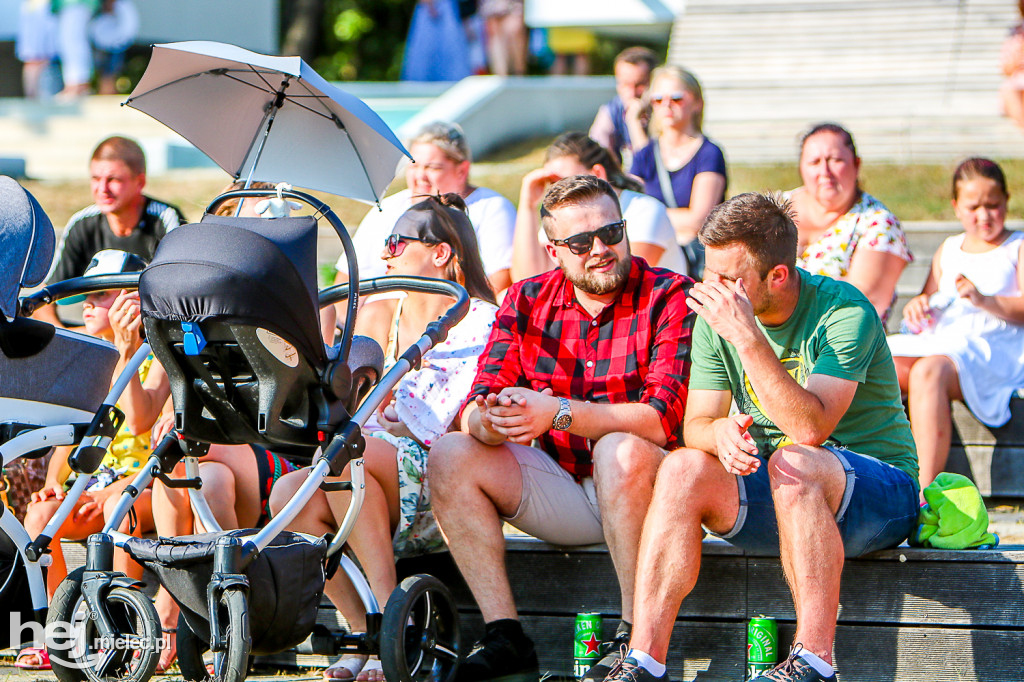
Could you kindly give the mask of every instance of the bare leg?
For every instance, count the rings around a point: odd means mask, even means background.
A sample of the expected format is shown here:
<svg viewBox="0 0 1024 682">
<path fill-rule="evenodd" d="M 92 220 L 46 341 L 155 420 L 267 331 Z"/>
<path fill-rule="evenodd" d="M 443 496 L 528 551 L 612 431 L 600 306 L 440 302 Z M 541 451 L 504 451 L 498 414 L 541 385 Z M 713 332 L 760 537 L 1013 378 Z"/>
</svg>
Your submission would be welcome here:
<svg viewBox="0 0 1024 682">
<path fill-rule="evenodd" d="M 527 38 L 523 15 L 517 12 L 513 12 L 503 17 L 501 29 L 505 36 L 506 44 L 506 50 L 512 74 L 521 76 L 526 74 L 527 58 Z"/>
<path fill-rule="evenodd" d="M 703 534 L 702 524 L 719 533 L 726 533 L 734 526 L 739 512 L 739 496 L 735 477 L 724 470 L 718 459 L 702 451 L 691 449 L 681 449 L 668 454 L 660 467 L 640 542 L 631 646 L 648 653 L 660 662 L 665 662 L 672 629 L 682 601 L 693 589 L 699 572 Z"/>
<path fill-rule="evenodd" d="M 658 469 L 666 452 L 645 439 L 621 432 L 602 437 L 593 448 L 595 482 L 605 538 L 620 585 L 622 618 L 630 623 L 633 618 L 633 591 L 641 531 L 653 492 Z"/>
<path fill-rule="evenodd" d="M 355 524 L 347 541 L 356 555 L 382 610 L 397 583 L 392 537 L 393 529 L 397 523 L 399 507 L 398 491 L 397 453 L 392 445 L 378 438 L 368 438 L 364 454 L 365 478 L 364 500 Z M 334 528 L 338 528 L 350 505 L 351 494 L 347 492 L 334 492 L 326 495 L 327 503 L 331 509 Z M 349 480 L 350 464 L 342 474 L 342 480 Z M 360 616 L 364 606 L 359 602 Z"/>
<path fill-rule="evenodd" d="M 487 37 L 486 48 L 490 70 L 493 75 L 504 76 L 509 75 L 509 60 L 507 39 L 502 30 L 501 17 L 490 16 L 485 19 Z"/>
<path fill-rule="evenodd" d="M 216 481 L 209 484 L 208 489 L 217 491 L 215 497 L 227 492 L 230 487 L 232 502 L 230 509 L 225 505 L 221 512 L 214 515 L 223 528 L 248 528 L 255 527 L 261 515 L 260 486 L 259 474 L 255 463 L 253 450 L 248 445 L 238 445 L 232 446 L 216 445 L 211 447 L 209 454 L 201 458 L 200 470 L 206 486 L 206 467 L 210 469 L 210 474 L 216 476 Z M 213 462 L 223 466 L 210 467 Z M 213 503 L 208 497 L 208 502 Z"/>
<path fill-rule="evenodd" d="M 920 468 L 919 481 L 922 489 L 932 482 L 936 476 L 944 470 L 948 457 L 952 435 L 951 400 L 963 400 L 955 364 L 947 356 L 930 356 L 918 360 L 913 366 L 909 374 L 908 404 L 912 430 L 917 448 Z"/>
<path fill-rule="evenodd" d="M 846 486 L 845 472 L 839 460 L 828 450 L 807 446 L 790 446 L 776 451 L 769 460 L 769 471 L 779 529 L 782 564 L 793 596 L 797 619 L 796 641 L 828 663 L 832 663 L 832 649 L 838 612 L 840 580 L 844 559 L 843 543 L 835 520 Z"/>
<path fill-rule="evenodd" d="M 71 524 L 75 512 L 56 533 L 50 544 L 52 562 L 47 571 L 47 594 L 51 600 L 60 582 L 67 576 L 67 569 L 60 540 L 63 536 L 65 528 Z M 60 503 L 52 497 L 39 502 L 33 502 L 27 507 L 24 526 L 29 535 L 34 538 L 40 533 L 56 511 Z"/>
<path fill-rule="evenodd" d="M 506 446 L 486 446 L 468 434 L 448 433 L 433 445 L 428 462 L 428 473 L 435 516 L 448 542 L 450 550 L 481 610 L 485 622 L 517 617 L 505 567 L 505 541 L 502 530 L 502 516 L 513 516 L 522 499 L 522 477 L 518 462 Z"/>
</svg>

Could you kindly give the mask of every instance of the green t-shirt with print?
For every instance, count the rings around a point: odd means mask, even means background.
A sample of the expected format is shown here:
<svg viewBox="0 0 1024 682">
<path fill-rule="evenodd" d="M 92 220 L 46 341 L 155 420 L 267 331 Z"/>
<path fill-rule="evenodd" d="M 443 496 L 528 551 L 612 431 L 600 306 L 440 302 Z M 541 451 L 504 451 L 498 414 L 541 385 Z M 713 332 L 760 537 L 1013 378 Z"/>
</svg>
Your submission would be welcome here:
<svg viewBox="0 0 1024 682">
<path fill-rule="evenodd" d="M 827 442 L 882 460 L 908 473 L 916 483 L 918 476 L 917 455 L 909 423 L 902 405 L 899 385 L 881 321 L 869 301 L 853 285 L 797 270 L 800 277 L 799 301 L 791 317 L 782 325 L 772 328 L 757 324 L 788 372 L 801 386 L 805 386 L 810 375 L 815 373 L 856 381 L 858 386 L 851 404 Z M 691 390 L 730 390 L 740 412 L 754 417 L 749 431 L 763 457 L 792 441 L 760 410 L 760 403 L 747 378 L 735 348 L 713 331 L 703 319 L 698 319 L 694 327 L 691 356 L 692 364 L 689 386 Z"/>
</svg>

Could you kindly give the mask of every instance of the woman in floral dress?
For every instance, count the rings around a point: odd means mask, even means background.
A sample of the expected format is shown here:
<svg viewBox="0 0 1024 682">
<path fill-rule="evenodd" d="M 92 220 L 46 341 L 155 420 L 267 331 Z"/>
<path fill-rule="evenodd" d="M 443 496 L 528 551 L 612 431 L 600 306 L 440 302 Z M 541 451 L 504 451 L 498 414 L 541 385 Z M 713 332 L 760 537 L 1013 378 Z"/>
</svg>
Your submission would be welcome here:
<svg viewBox="0 0 1024 682">
<path fill-rule="evenodd" d="M 415 204 L 398 219 L 381 255 L 387 261 L 387 274 L 447 279 L 465 286 L 471 297 L 470 310 L 442 342 L 425 353 L 419 370 L 407 373 L 393 389 L 393 399 L 384 403 L 364 430 L 377 437 L 368 438 L 364 455 L 366 482 L 364 502 L 348 543 L 357 556 L 382 610 L 396 584 L 395 558 L 439 551 L 445 546 L 430 509 L 429 487 L 425 478 L 429 445 L 448 431 L 475 378 L 478 359 L 488 339 L 497 309 L 484 271 L 474 231 L 459 194 L 445 194 Z M 419 339 L 428 324 L 438 318 L 451 304 L 451 299 L 437 295 L 410 293 L 398 304 L 385 350 L 385 367 L 395 363 L 403 350 Z M 351 493 L 318 491 L 288 529 L 318 535 L 336 531 L 348 508 Z M 354 631 L 365 629 L 365 610 L 347 578 L 339 571 L 324 589 Z M 338 660 L 324 672 L 325 679 L 383 681 L 379 660 L 351 654 Z M 282 477 L 272 490 L 271 509 L 279 511 L 307 477 L 307 468 Z M 348 480 L 347 470 L 339 480 Z"/>
<path fill-rule="evenodd" d="M 898 219 L 877 199 L 860 189 L 858 178 L 860 163 L 851 134 L 840 126 L 831 122 L 813 126 L 804 136 L 801 144 L 800 171 L 803 185 L 786 194 L 792 203 L 799 234 L 798 266 L 814 274 L 824 275 L 852 283 L 869 299 L 885 323 L 895 298 L 895 286 L 904 268 L 913 258 Z"/>
</svg>

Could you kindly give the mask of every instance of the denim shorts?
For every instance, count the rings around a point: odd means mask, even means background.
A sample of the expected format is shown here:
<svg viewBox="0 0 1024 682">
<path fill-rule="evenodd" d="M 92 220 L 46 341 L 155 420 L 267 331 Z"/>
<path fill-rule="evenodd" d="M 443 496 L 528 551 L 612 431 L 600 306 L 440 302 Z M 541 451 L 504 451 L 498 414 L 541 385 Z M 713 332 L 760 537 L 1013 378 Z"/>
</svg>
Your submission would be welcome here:
<svg viewBox="0 0 1024 682">
<path fill-rule="evenodd" d="M 835 518 L 844 544 L 844 552 L 847 557 L 854 557 L 878 550 L 897 546 L 911 535 L 917 527 L 919 507 L 918 490 L 915 481 L 906 472 L 870 456 L 856 453 L 844 448 L 825 445 L 824 449 L 831 451 L 838 458 L 846 473 L 846 486 L 843 498 Z M 779 552 L 779 535 L 767 463 L 762 457 L 762 464 L 754 474 L 737 477 L 740 507 L 735 525 L 728 533 L 717 536 L 749 552 L 777 556 Z"/>
</svg>

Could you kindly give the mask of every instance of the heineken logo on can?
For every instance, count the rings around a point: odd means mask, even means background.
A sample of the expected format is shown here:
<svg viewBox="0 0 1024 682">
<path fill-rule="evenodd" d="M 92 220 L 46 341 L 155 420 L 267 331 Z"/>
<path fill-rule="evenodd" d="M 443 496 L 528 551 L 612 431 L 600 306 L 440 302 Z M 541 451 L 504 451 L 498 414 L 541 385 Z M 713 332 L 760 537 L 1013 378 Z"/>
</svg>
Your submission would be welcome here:
<svg viewBox="0 0 1024 682">
<path fill-rule="evenodd" d="M 600 649 L 602 629 L 601 615 L 597 613 L 581 613 L 576 616 L 574 631 L 574 676 L 580 680 L 601 657 Z"/>
</svg>

